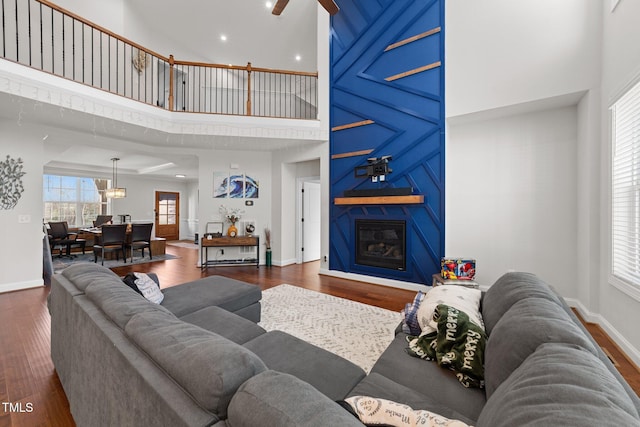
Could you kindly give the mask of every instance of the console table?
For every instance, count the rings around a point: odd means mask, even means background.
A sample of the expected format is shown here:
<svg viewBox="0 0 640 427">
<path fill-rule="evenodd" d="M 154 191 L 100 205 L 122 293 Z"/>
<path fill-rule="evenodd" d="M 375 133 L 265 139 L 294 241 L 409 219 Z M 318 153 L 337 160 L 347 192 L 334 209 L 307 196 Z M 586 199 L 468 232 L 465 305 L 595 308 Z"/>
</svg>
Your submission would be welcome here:
<svg viewBox="0 0 640 427">
<path fill-rule="evenodd" d="M 232 265 L 245 265 L 254 264 L 259 268 L 259 257 L 260 253 L 259 246 L 259 237 L 237 236 L 239 237 L 216 237 L 210 238 L 202 237 L 200 243 L 201 247 L 200 253 L 201 269 L 207 268 L 211 265 L 215 266 L 219 264 Z M 256 257 L 252 258 L 213 260 L 208 260 L 208 252 L 209 248 L 236 247 L 242 247 L 245 246 L 251 246 L 256 248 Z"/>
</svg>

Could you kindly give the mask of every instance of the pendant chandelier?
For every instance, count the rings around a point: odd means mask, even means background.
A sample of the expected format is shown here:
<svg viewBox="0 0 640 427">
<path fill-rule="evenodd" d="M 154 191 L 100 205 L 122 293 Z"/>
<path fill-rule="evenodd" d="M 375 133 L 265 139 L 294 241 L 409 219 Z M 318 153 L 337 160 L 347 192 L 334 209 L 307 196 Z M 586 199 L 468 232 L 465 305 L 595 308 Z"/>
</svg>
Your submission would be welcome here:
<svg viewBox="0 0 640 427">
<path fill-rule="evenodd" d="M 117 185 L 117 162 L 121 159 L 113 157 L 112 160 L 112 169 L 113 173 L 112 182 L 112 188 L 105 189 L 105 194 L 106 198 L 126 198 L 126 188 L 119 188 Z"/>
</svg>

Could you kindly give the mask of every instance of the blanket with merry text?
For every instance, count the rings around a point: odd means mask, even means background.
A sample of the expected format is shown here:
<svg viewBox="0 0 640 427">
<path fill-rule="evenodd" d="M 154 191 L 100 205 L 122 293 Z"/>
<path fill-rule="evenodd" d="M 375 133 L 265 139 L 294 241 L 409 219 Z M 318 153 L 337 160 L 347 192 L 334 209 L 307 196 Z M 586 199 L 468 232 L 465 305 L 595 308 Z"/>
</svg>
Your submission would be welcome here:
<svg viewBox="0 0 640 427">
<path fill-rule="evenodd" d="M 487 337 L 484 329 L 471 321 L 466 313 L 448 305 L 439 304 L 434 312 L 434 320 L 437 324 L 437 331 L 416 336 L 408 336 L 407 340 L 409 344 L 407 351 L 410 355 L 428 360 L 436 360 L 440 366 L 453 370 L 461 384 L 467 387 L 484 388 L 484 351 Z"/>
</svg>

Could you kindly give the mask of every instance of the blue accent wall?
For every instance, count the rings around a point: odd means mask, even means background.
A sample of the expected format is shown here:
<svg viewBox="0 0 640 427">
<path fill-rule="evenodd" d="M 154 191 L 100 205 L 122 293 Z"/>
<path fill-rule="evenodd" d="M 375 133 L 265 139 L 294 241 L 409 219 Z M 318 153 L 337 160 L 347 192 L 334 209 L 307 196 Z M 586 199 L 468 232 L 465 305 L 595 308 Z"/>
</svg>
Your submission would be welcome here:
<svg viewBox="0 0 640 427">
<path fill-rule="evenodd" d="M 440 260 L 444 252 L 445 148 L 444 141 L 444 0 L 337 0 L 341 12 L 331 17 L 330 162 L 331 203 L 330 214 L 330 269 L 346 272 L 419 283 L 430 284 L 432 274 L 440 271 Z M 355 264 L 355 218 L 406 220 L 407 262 L 405 272 Z M 334 198 L 343 196 L 345 190 L 379 188 L 384 187 L 413 187 L 413 193 L 424 195 L 424 204 L 378 205 L 335 205 Z M 367 158 L 392 155 L 390 166 L 393 171 L 383 183 L 354 176 L 354 167 L 367 165 Z M 364 150 L 373 150 L 366 154 L 357 154 Z"/>
</svg>

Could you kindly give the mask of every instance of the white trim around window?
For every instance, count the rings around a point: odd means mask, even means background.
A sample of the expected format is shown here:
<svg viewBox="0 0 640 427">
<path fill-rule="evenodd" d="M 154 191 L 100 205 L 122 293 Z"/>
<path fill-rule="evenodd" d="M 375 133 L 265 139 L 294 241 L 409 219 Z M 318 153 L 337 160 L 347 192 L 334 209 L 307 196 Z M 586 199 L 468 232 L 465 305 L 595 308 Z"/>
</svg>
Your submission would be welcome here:
<svg viewBox="0 0 640 427">
<path fill-rule="evenodd" d="M 635 78 L 635 83 L 610 106 L 610 148 L 609 199 L 610 205 L 608 227 L 610 233 L 609 250 L 609 283 L 640 302 L 640 80 Z"/>
</svg>

